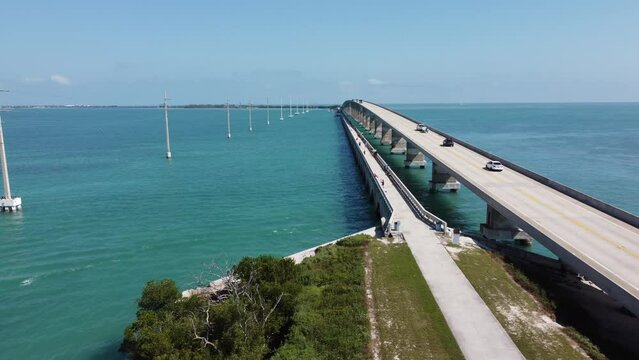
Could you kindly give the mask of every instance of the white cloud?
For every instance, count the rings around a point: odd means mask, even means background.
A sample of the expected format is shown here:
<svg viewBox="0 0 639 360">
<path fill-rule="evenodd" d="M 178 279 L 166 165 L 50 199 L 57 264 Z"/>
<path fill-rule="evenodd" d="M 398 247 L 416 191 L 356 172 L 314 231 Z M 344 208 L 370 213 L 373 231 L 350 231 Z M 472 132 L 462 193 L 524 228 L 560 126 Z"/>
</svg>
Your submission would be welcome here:
<svg viewBox="0 0 639 360">
<path fill-rule="evenodd" d="M 36 77 L 25 77 L 20 81 L 25 84 L 30 84 L 41 83 L 45 81 L 45 79 L 44 78 Z"/>
<path fill-rule="evenodd" d="M 53 74 L 55 75 L 51 75 L 50 80 L 60 85 L 65 85 L 65 86 L 70 84 L 70 80 L 66 77 L 58 74 Z"/>
<path fill-rule="evenodd" d="M 367 81 L 369 85 L 378 86 L 389 84 L 386 82 L 378 79 L 372 78 L 371 79 L 367 79 L 369 80 Z"/>
</svg>

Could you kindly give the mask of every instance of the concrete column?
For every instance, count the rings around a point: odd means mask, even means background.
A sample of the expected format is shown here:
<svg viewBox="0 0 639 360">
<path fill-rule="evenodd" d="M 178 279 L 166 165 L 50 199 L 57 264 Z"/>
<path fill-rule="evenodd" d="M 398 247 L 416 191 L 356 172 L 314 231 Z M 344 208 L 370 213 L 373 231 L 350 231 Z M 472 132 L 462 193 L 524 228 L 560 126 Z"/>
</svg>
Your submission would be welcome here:
<svg viewBox="0 0 639 360">
<path fill-rule="evenodd" d="M 407 142 L 406 156 L 406 160 L 404 162 L 405 167 L 417 167 L 424 168 L 426 164 L 425 156 L 420 150 L 411 143 Z"/>
<path fill-rule="evenodd" d="M 392 131 L 391 148 L 391 154 L 404 154 L 406 153 L 407 143 L 405 139 L 401 136 L 399 132 L 395 131 L 393 133 Z"/>
<path fill-rule="evenodd" d="M 383 136 L 382 134 L 381 144 L 384 145 L 391 145 L 392 143 L 392 135 L 393 133 L 392 128 L 388 127 L 383 128 L 382 131 Z"/>
<path fill-rule="evenodd" d="M 374 133 L 375 132 L 376 124 L 376 119 L 375 119 L 371 117 L 369 122 L 369 126 L 368 129 L 370 133 Z"/>
<path fill-rule="evenodd" d="M 430 186 L 430 191 L 433 192 L 444 190 L 449 190 L 454 192 L 460 189 L 460 183 L 444 169 L 440 166 L 433 162 L 432 171 L 432 176 L 429 182 Z"/>
<path fill-rule="evenodd" d="M 522 244 L 529 245 L 533 242 L 533 238 L 521 229 L 515 226 L 505 217 L 489 205 L 487 205 L 486 219 L 486 223 L 480 225 L 480 231 L 483 236 L 489 239 L 498 240 L 514 240 Z"/>
<path fill-rule="evenodd" d="M 374 137 L 378 139 L 381 139 L 383 134 L 383 124 L 381 120 L 378 120 L 378 122 L 376 122 L 376 124 L 374 132 Z"/>
</svg>

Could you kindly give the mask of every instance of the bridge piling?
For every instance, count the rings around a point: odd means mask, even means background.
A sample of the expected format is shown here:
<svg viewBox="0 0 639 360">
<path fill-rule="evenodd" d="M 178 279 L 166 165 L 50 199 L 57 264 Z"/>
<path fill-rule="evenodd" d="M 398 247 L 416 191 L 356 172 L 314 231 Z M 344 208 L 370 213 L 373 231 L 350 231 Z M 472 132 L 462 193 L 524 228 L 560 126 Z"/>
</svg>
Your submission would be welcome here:
<svg viewBox="0 0 639 360">
<path fill-rule="evenodd" d="M 378 139 L 381 139 L 383 136 L 383 124 L 381 120 L 378 120 L 376 123 L 374 131 L 374 137 Z"/>
<path fill-rule="evenodd" d="M 514 240 L 521 243 L 530 244 L 533 240 L 531 236 L 516 226 L 507 218 L 491 206 L 487 204 L 486 219 L 486 223 L 480 225 L 480 232 L 485 237 L 492 240 Z"/>
<path fill-rule="evenodd" d="M 430 192 L 435 192 L 445 190 L 450 190 L 451 192 L 455 192 L 460 189 L 461 186 L 459 181 L 458 181 L 450 174 L 439 165 L 433 162 L 432 171 L 432 176 L 429 182 L 429 188 Z"/>
<path fill-rule="evenodd" d="M 392 143 L 392 136 L 393 132 L 391 127 L 385 126 L 384 128 L 383 126 L 382 133 L 381 144 L 384 145 L 391 145 Z"/>
<path fill-rule="evenodd" d="M 369 127 L 368 125 L 367 129 L 370 133 L 374 133 L 377 125 L 376 124 L 376 119 L 372 118 L 369 118 Z"/>
<path fill-rule="evenodd" d="M 413 144 L 409 142 L 407 142 L 406 154 L 406 158 L 404 162 L 404 165 L 406 168 L 413 167 L 425 168 L 426 163 L 426 159 L 424 154 Z"/>
<path fill-rule="evenodd" d="M 398 131 L 393 131 L 391 137 L 392 135 L 391 142 L 391 154 L 405 154 L 406 152 L 407 146 L 407 142 L 406 141 L 401 135 Z"/>
</svg>

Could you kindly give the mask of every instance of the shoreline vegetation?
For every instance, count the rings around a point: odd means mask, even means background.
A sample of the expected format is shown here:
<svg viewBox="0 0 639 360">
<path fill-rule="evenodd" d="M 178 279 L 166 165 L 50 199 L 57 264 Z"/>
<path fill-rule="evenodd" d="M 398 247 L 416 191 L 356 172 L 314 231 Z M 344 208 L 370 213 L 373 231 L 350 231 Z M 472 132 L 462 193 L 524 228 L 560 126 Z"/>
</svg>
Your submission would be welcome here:
<svg viewBox="0 0 639 360">
<path fill-rule="evenodd" d="M 126 328 L 120 351 L 132 359 L 184 358 L 195 359 L 384 359 L 388 358 L 417 359 L 425 358 L 448 359 L 463 359 L 462 354 L 406 243 L 391 243 L 360 233 L 316 249 L 314 254 L 296 265 L 293 259 L 264 256 L 243 259 L 226 273 L 226 288 L 213 294 L 198 295 L 182 298 L 173 280 L 151 281 L 146 285 L 138 302 L 137 319 Z"/>
<path fill-rule="evenodd" d="M 462 359 L 463 355 L 407 245 L 362 234 L 347 237 L 332 244 L 316 248 L 315 254 L 296 264 L 293 259 L 268 256 L 247 257 L 225 272 L 225 288 L 214 293 L 183 298 L 172 280 L 151 281 L 147 283 L 138 302 L 137 318 L 126 328 L 120 351 L 132 359 L 288 359 Z M 551 353 L 562 359 L 603 359 L 607 358 L 589 340 L 571 327 L 563 327 L 554 320 L 552 303 L 544 291 L 498 254 L 479 248 L 469 239 L 467 244 L 446 246 L 451 255 L 526 358 L 542 358 Z"/>
<path fill-rule="evenodd" d="M 228 271 L 227 290 L 210 297 L 193 296 L 183 300 L 174 282 L 168 279 L 148 282 L 138 302 L 137 318 L 125 331 L 120 351 L 132 359 L 183 358 L 196 359 L 369 359 L 370 326 L 368 321 L 364 284 L 364 251 L 371 238 L 365 235 L 357 235 L 339 241 L 334 245 L 317 248 L 315 256 L 307 258 L 297 266 L 291 259 L 266 256 L 243 259 Z"/>
</svg>

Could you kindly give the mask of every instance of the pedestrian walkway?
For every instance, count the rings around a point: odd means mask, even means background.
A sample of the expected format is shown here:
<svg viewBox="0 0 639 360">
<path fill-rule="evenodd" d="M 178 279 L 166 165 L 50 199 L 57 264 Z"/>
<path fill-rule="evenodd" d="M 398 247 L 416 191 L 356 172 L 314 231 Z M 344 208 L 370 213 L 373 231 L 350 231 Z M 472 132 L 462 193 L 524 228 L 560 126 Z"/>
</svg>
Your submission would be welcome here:
<svg viewBox="0 0 639 360">
<path fill-rule="evenodd" d="M 401 231 L 429 287 L 466 359 L 524 359 L 522 354 L 490 310 L 457 266 L 440 241 L 433 229 L 417 218 L 398 190 L 367 147 L 365 139 L 361 139 L 355 129 L 347 122 L 347 132 L 361 144 L 354 149 L 363 153 L 366 161 L 383 188 L 393 208 L 393 222 L 400 221 Z"/>
</svg>

